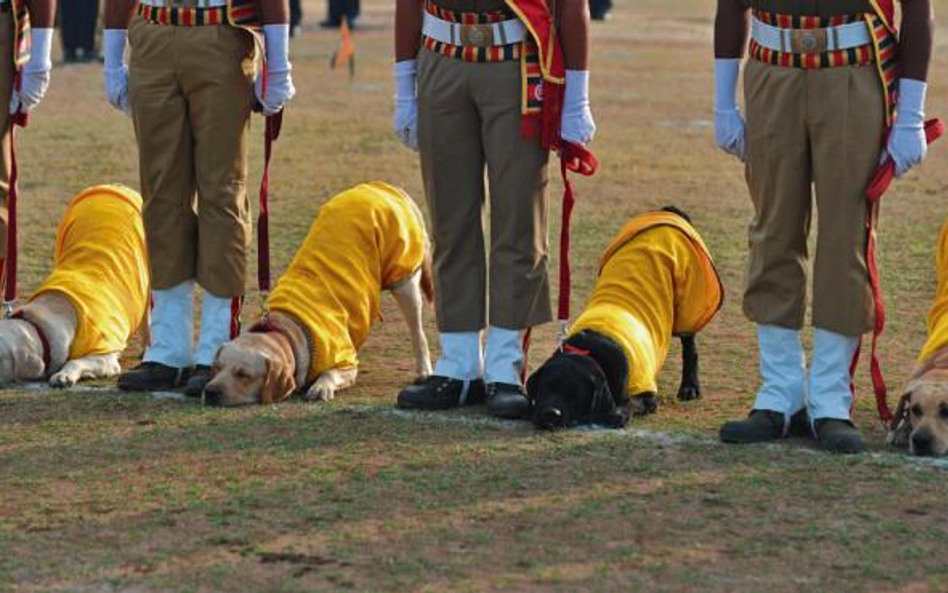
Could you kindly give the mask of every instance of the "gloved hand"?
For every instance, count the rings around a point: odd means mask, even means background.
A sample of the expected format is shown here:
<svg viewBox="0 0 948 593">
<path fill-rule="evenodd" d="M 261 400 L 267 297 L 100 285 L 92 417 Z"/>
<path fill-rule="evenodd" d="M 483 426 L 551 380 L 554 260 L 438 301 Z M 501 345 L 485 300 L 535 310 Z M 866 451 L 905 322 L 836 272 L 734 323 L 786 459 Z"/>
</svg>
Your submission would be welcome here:
<svg viewBox="0 0 948 593">
<path fill-rule="evenodd" d="M 564 103 L 561 118 L 561 127 L 560 136 L 564 141 L 585 145 L 589 144 L 595 135 L 597 129 L 591 112 L 588 91 L 589 71 L 567 70 L 565 75 Z"/>
<path fill-rule="evenodd" d="M 106 29 L 103 34 L 105 57 L 103 73 L 106 98 L 112 106 L 128 115 L 131 113 L 128 92 L 128 68 L 125 62 L 124 56 L 127 38 L 127 29 Z"/>
<path fill-rule="evenodd" d="M 31 53 L 29 61 L 24 65 L 21 74 L 20 90 L 14 89 L 12 93 L 9 110 L 11 114 L 15 114 L 19 111 L 26 113 L 35 108 L 44 97 L 49 85 L 52 64 L 50 56 L 53 33 L 53 28 L 32 28 L 31 33 Z"/>
<path fill-rule="evenodd" d="M 896 177 L 900 177 L 914 166 L 922 162 L 927 152 L 927 145 L 924 127 L 924 104 L 927 85 L 924 81 L 902 78 L 899 82 L 899 97 L 897 105 L 897 118 L 888 138 L 887 151 L 894 162 L 896 167 Z"/>
<path fill-rule="evenodd" d="M 266 49 L 266 88 L 264 94 L 263 83 L 263 75 L 258 75 L 255 84 L 256 96 L 262 107 L 264 115 L 273 115 L 280 112 L 286 103 L 292 99 L 296 92 L 293 84 L 291 75 L 292 67 L 289 61 L 289 24 L 273 24 L 263 26 Z"/>
<path fill-rule="evenodd" d="M 394 73 L 396 84 L 395 109 L 393 126 L 397 136 L 404 145 L 413 150 L 418 151 L 417 124 L 417 117 L 418 109 L 416 88 L 417 68 L 415 59 L 397 62 L 394 67 Z"/>
<path fill-rule="evenodd" d="M 715 136 L 719 148 L 744 162 L 746 155 L 744 121 L 738 108 L 736 99 L 737 85 L 741 61 L 740 59 L 715 59 L 715 104 L 714 108 L 715 122 Z"/>
</svg>

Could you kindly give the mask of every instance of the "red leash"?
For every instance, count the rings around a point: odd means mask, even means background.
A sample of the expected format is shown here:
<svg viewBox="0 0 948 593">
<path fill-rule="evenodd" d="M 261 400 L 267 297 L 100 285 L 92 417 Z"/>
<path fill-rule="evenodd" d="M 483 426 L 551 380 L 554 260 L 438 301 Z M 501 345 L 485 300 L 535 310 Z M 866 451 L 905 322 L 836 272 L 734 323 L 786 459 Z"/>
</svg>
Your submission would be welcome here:
<svg viewBox="0 0 948 593">
<path fill-rule="evenodd" d="M 29 113 L 18 112 L 11 116 L 10 129 L 9 128 L 11 158 L 8 197 L 8 226 L 7 233 L 5 283 L 3 298 L 4 316 L 10 316 L 18 294 L 17 275 L 18 249 L 18 235 L 17 214 L 19 193 L 18 182 L 19 178 L 16 151 L 16 127 L 26 128 L 29 123 Z"/>
<path fill-rule="evenodd" d="M 879 202 L 895 178 L 895 162 L 890 158 L 886 158 L 877 171 L 866 191 L 868 205 L 867 220 L 867 232 L 868 236 L 866 257 L 875 311 L 875 321 L 871 346 L 870 371 L 876 402 L 877 412 L 883 423 L 890 424 L 894 418 L 887 402 L 887 389 L 881 364 L 877 354 L 878 341 L 885 329 L 886 315 L 875 251 L 875 241 L 874 230 Z M 932 119 L 925 123 L 926 142 L 931 144 L 945 133 L 945 126 L 940 119 Z M 860 355 L 860 349 L 857 349 L 851 368 L 851 374 L 855 374 Z"/>
<path fill-rule="evenodd" d="M 279 137 L 282 125 L 283 111 L 265 118 L 265 156 L 264 167 L 259 195 L 258 240 L 258 279 L 259 289 L 263 292 L 268 292 L 271 288 L 269 225 L 269 173 L 273 150 L 273 145 Z"/>
<path fill-rule="evenodd" d="M 575 194 L 568 173 L 574 172 L 584 176 L 591 176 L 598 170 L 598 162 L 594 155 L 582 145 L 563 141 L 560 152 L 560 166 L 564 189 L 561 230 L 560 237 L 560 248 L 558 318 L 561 322 L 566 323 L 570 317 L 571 291 L 570 232 L 572 213 L 575 203 Z"/>
<path fill-rule="evenodd" d="M 560 242 L 558 318 L 562 325 L 560 341 L 565 338 L 566 326 L 570 317 L 571 293 L 570 234 L 573 209 L 576 201 L 574 189 L 569 178 L 569 172 L 574 172 L 586 176 L 594 175 L 598 168 L 598 161 L 590 151 L 580 144 L 563 141 L 559 147 L 560 161 L 560 170 L 564 188 Z M 523 341 L 524 363 L 521 373 L 521 380 L 525 384 L 528 371 L 528 357 L 532 335 L 532 327 L 525 331 Z"/>
</svg>

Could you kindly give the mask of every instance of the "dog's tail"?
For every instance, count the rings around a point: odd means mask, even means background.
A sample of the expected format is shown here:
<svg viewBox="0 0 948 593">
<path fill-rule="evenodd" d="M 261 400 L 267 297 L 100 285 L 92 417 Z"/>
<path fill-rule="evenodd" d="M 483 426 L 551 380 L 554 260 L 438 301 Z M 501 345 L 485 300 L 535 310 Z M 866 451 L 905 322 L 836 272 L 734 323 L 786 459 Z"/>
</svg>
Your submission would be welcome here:
<svg viewBox="0 0 948 593">
<path fill-rule="evenodd" d="M 403 188 L 397 188 L 406 199 L 412 211 L 422 228 L 424 239 L 424 257 L 420 272 L 421 272 L 420 285 L 424 299 L 430 304 L 434 303 L 435 293 L 433 274 L 432 247 L 424 214 L 419 206 Z"/>
<path fill-rule="evenodd" d="M 672 213 L 677 215 L 681 217 L 686 220 L 689 224 L 693 222 L 690 215 L 683 210 L 673 205 L 667 205 L 660 210 Z"/>
<path fill-rule="evenodd" d="M 434 303 L 435 293 L 433 274 L 433 266 L 431 253 L 430 249 L 426 249 L 426 251 L 421 270 L 420 286 L 425 300 L 430 304 Z"/>
</svg>

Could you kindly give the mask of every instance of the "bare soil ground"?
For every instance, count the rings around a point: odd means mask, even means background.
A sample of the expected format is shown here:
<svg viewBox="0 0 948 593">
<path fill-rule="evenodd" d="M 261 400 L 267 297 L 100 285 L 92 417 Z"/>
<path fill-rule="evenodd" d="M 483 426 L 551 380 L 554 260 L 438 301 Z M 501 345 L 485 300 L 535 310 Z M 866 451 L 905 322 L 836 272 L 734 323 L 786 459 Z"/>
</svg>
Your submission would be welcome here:
<svg viewBox="0 0 948 593">
<path fill-rule="evenodd" d="M 591 288 L 597 254 L 624 220 L 642 210 L 675 203 L 690 212 L 716 256 L 729 296 L 717 321 L 701 337 L 704 400 L 686 404 L 676 402 L 677 348 L 663 374 L 661 410 L 625 431 L 539 434 L 525 426 L 487 420 L 480 410 L 433 415 L 394 412 L 394 394 L 411 376 L 407 338 L 393 302 L 362 354 L 361 384 L 331 404 L 288 403 L 277 406 L 221 411 L 182 401 L 122 394 L 105 384 L 66 393 L 31 388 L 0 391 L 0 590 L 43 591 L 595 590 L 723 591 L 948 591 L 948 573 L 943 554 L 948 538 L 948 463 L 921 463 L 888 448 L 874 414 L 868 384 L 860 374 L 857 420 L 871 441 L 872 453 L 852 459 L 823 455 L 806 440 L 749 448 L 724 447 L 713 439 L 720 422 L 745 413 L 757 384 L 753 334 L 739 308 L 750 207 L 739 164 L 716 151 L 710 126 L 712 3 L 708 0 L 619 0 L 613 21 L 593 26 L 593 107 L 601 130 L 594 146 L 603 166 L 597 178 L 580 180 L 575 240 L 576 303 L 581 304 Z M 338 36 L 315 28 L 324 6 L 307 2 L 309 29 L 292 45 L 298 96 L 289 109 L 274 171 L 274 256 L 277 270 L 285 267 L 322 202 L 341 189 L 372 178 L 395 182 L 421 198 L 419 164 L 390 134 L 392 4 L 371 0 L 356 32 L 357 74 L 354 80 L 327 67 Z M 24 288 L 35 286 L 49 269 L 56 223 L 68 199 L 84 186 L 106 182 L 138 183 L 131 122 L 105 105 L 97 66 L 57 67 L 50 95 L 21 137 Z M 897 184 L 883 206 L 881 258 L 891 324 L 881 352 L 896 396 L 924 339 L 924 318 L 934 290 L 933 252 L 948 193 L 948 151 L 940 145 L 922 168 Z M 929 102 L 930 115 L 948 115 L 948 31 L 940 27 Z M 539 329 L 532 358 L 536 364 L 554 347 L 555 327 Z M 252 191 L 259 179 L 260 143 L 255 141 Z M 261 121 L 254 121 L 254 139 L 262 135 Z"/>
</svg>

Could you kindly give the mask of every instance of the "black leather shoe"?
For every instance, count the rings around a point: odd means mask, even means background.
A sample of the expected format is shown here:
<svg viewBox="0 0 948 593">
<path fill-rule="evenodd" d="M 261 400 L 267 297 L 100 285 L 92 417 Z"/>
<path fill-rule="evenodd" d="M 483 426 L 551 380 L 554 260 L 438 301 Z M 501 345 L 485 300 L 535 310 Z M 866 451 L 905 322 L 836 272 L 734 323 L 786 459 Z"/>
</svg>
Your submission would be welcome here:
<svg viewBox="0 0 948 593">
<path fill-rule="evenodd" d="M 851 422 L 837 419 L 820 419 L 815 422 L 815 428 L 821 449 L 828 452 L 846 454 L 854 454 L 863 452 L 865 448 L 865 443 L 858 430 Z"/>
<path fill-rule="evenodd" d="M 760 443 L 780 439 L 784 434 L 784 415 L 778 412 L 767 410 L 752 410 L 746 420 L 726 422 L 719 431 L 720 440 L 725 443 L 744 444 Z"/>
<path fill-rule="evenodd" d="M 487 412 L 494 416 L 507 419 L 521 419 L 528 415 L 529 407 L 529 402 L 524 388 L 520 385 L 501 383 L 489 383 L 487 387 Z"/>
<path fill-rule="evenodd" d="M 184 390 L 184 394 L 189 397 L 193 397 L 197 398 L 201 397 L 208 382 L 209 383 L 212 377 L 211 367 L 206 365 L 196 365 L 187 382 Z"/>
<path fill-rule="evenodd" d="M 442 376 L 432 375 L 405 388 L 398 394 L 397 407 L 404 409 L 427 410 L 445 410 L 464 405 L 475 405 L 484 402 L 484 381 L 478 380 L 467 382 Z M 467 383 L 467 393 L 465 393 L 465 383 Z"/>
<path fill-rule="evenodd" d="M 177 389 L 185 383 L 190 372 L 190 368 L 177 368 L 154 362 L 143 362 L 139 366 L 124 373 L 118 378 L 118 387 L 123 390 L 130 391 L 161 391 Z"/>
</svg>

